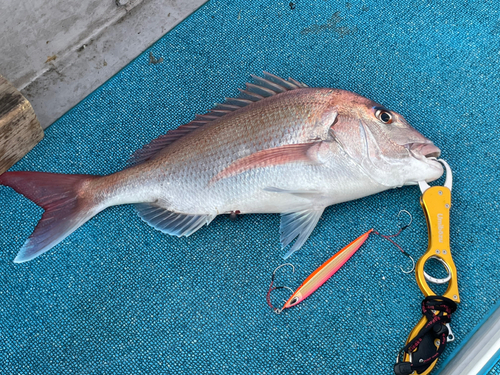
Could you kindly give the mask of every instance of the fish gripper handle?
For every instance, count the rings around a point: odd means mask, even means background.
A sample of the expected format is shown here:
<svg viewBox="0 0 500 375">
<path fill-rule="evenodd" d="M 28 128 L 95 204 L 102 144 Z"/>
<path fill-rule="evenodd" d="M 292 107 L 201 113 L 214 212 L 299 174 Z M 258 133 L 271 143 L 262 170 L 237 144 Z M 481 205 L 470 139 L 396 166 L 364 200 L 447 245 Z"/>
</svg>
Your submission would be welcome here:
<svg viewBox="0 0 500 375">
<path fill-rule="evenodd" d="M 457 309 L 457 304 L 452 300 L 442 296 L 427 296 L 422 303 L 422 309 L 423 317 L 411 333 L 406 345 L 399 353 L 397 362 L 394 366 L 394 371 L 396 375 L 409 375 L 415 372 L 418 374 L 428 374 L 434 366 L 436 361 L 445 349 L 450 332 L 448 327 L 451 320 L 451 315 Z M 400 354 L 404 354 L 405 362 L 399 362 Z"/>
</svg>

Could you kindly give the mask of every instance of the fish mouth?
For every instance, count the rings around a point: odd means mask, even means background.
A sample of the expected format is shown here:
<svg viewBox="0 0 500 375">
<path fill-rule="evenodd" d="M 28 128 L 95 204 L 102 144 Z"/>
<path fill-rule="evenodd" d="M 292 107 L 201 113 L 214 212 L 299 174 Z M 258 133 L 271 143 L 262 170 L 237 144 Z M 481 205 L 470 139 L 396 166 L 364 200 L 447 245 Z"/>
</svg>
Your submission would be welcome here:
<svg viewBox="0 0 500 375">
<path fill-rule="evenodd" d="M 405 145 L 405 146 L 413 156 L 419 159 L 423 158 L 427 159 L 432 158 L 438 158 L 441 154 L 441 150 L 431 142 L 432 143 L 413 143 Z"/>
<path fill-rule="evenodd" d="M 414 175 L 415 180 L 406 182 L 407 185 L 414 185 L 421 181 L 431 182 L 437 180 L 443 173 L 443 166 L 436 160 L 441 154 L 441 150 L 430 141 L 427 142 L 413 143 L 405 145 L 411 157 L 415 158 L 420 166 L 421 167 L 416 167 L 415 176 Z"/>
</svg>

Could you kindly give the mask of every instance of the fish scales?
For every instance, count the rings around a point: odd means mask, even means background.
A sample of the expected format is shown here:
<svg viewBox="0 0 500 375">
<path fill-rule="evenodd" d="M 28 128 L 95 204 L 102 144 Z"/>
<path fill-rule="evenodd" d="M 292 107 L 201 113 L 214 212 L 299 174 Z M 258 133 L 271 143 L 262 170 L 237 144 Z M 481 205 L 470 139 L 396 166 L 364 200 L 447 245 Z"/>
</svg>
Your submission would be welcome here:
<svg viewBox="0 0 500 375">
<path fill-rule="evenodd" d="M 110 206 L 122 204 L 134 204 L 141 218 L 158 230 L 177 236 L 190 236 L 218 215 L 225 213 L 281 213 L 280 237 L 283 248 L 294 242 L 286 256 L 300 248 L 314 229 L 325 207 L 405 185 L 415 184 L 422 180 L 431 181 L 440 177 L 443 172 L 441 165 L 433 159 L 441 150 L 407 123 L 403 116 L 357 94 L 344 90 L 328 88 L 311 88 L 291 78 L 287 81 L 264 72 L 264 78 L 254 77 L 257 83 L 248 85 L 239 98 L 231 98 L 211 111 L 153 141 L 135 154 L 128 169 L 106 176 L 67 175 L 38 172 L 8 172 L 0 176 L 0 184 L 12 187 L 45 209 L 44 215 L 14 261 L 22 262 L 32 259 L 50 249 L 97 213 Z"/>
<path fill-rule="evenodd" d="M 164 171 L 158 181 L 165 196 L 172 196 L 168 201 L 173 202 L 172 209 L 182 212 L 203 213 L 222 213 L 231 210 L 227 205 L 220 205 L 225 196 L 231 196 L 230 189 L 238 191 L 240 201 L 244 202 L 246 198 L 242 195 L 246 190 L 266 187 L 260 184 L 267 182 L 262 177 L 259 184 L 255 184 L 253 176 L 263 171 L 258 171 L 251 177 L 237 179 L 234 189 L 230 188 L 231 183 L 209 184 L 211 179 L 235 161 L 259 151 L 286 145 L 308 142 L 317 137 L 321 132 L 326 133 L 328 129 L 317 129 L 319 120 L 317 115 L 326 109 L 329 103 L 331 90 L 303 89 L 309 92 L 292 95 L 292 91 L 270 98 L 267 104 L 263 101 L 241 109 L 189 134 L 175 143 L 151 163 L 148 168 Z M 189 186 L 189 197 L 185 197 L 185 186 Z M 216 205 L 213 200 L 216 195 L 220 195 Z"/>
</svg>

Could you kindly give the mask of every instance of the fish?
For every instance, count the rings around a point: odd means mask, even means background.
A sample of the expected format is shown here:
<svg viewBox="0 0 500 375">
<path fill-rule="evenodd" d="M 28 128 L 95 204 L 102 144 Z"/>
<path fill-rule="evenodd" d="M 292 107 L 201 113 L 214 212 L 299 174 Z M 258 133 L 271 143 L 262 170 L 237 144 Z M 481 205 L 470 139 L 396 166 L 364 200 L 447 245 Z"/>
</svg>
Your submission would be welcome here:
<svg viewBox="0 0 500 375">
<path fill-rule="evenodd" d="M 113 174 L 102 176 L 79 174 L 74 175 L 25 171 L 11 171 L 0 175 L 0 185 L 8 186 L 44 209 L 42 217 L 14 259 L 16 263 L 28 261 L 48 251 L 98 213 L 111 206 L 133 203 L 141 219 L 156 229 L 173 236 L 190 236 L 221 214 L 281 213 L 280 239 L 283 250 L 291 244 L 285 258 L 302 247 L 317 224 L 325 208 L 331 205 L 357 199 L 393 188 L 437 180 L 443 173 L 443 167 L 434 158 L 440 155 L 440 149 L 410 125 L 400 114 L 356 93 L 336 88 L 313 88 L 292 78 L 286 80 L 264 71 L 263 77 L 251 75 L 255 83 L 248 83 L 237 98 L 228 98 L 207 112 L 155 139 L 132 155 L 126 168 Z"/>
</svg>

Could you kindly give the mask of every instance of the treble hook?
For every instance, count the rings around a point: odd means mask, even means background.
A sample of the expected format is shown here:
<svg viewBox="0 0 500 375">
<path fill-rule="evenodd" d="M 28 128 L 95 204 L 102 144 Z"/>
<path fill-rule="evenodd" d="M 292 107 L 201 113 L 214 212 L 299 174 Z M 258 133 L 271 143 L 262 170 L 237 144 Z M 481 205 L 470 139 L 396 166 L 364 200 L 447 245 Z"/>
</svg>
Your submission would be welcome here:
<svg viewBox="0 0 500 375">
<path fill-rule="evenodd" d="M 407 213 L 410 217 L 410 222 L 406 225 L 401 228 L 403 230 L 407 228 L 412 224 L 412 219 L 413 221 L 412 215 L 406 210 L 400 210 L 397 216 L 399 218 L 401 213 L 403 212 Z"/>
</svg>

